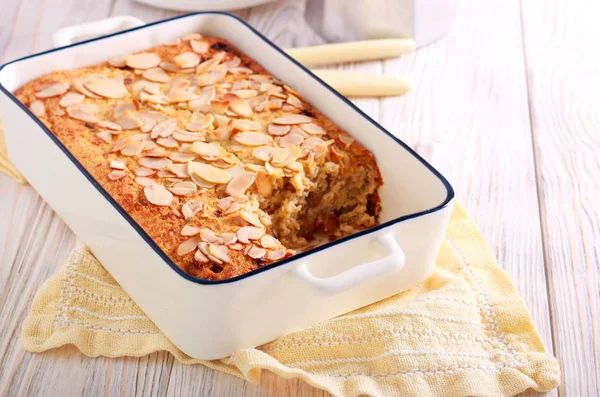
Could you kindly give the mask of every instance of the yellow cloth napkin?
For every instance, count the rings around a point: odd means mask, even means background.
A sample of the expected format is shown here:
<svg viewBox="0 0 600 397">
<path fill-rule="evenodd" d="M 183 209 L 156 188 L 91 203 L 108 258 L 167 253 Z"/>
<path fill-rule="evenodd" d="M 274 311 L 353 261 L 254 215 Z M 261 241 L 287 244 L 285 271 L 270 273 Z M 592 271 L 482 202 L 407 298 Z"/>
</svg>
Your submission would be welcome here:
<svg viewBox="0 0 600 397">
<path fill-rule="evenodd" d="M 302 331 L 287 335 L 260 347 L 240 351 L 225 359 L 213 361 L 200 361 L 186 356 L 165 337 L 118 285 L 82 243 L 78 243 L 60 273 L 49 279 L 35 296 L 31 311 L 23 326 L 23 342 L 27 350 L 37 353 L 72 343 L 88 356 L 140 356 L 166 349 L 184 364 L 202 364 L 255 382 L 259 381 L 261 369 L 267 369 L 286 378 L 296 377 L 338 396 L 512 396 L 529 388 L 546 392 L 559 386 L 560 374 L 556 360 L 546 352 L 527 310 L 507 275 L 497 265 L 480 231 L 458 205 L 454 210 L 433 276 L 413 289 Z"/>
</svg>

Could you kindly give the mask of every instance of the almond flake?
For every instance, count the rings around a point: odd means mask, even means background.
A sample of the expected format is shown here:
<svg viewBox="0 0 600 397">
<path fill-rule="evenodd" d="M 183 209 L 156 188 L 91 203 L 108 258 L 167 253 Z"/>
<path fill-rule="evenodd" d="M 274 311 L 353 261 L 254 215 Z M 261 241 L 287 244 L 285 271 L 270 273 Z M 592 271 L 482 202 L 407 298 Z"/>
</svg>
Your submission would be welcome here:
<svg viewBox="0 0 600 397">
<path fill-rule="evenodd" d="M 189 142 L 204 141 L 206 140 L 204 134 L 200 134 L 176 130 L 173 134 L 172 136 L 178 141 L 183 142 Z"/>
<path fill-rule="evenodd" d="M 139 155 L 142 151 L 144 144 L 144 142 L 140 140 L 134 140 L 124 146 L 121 150 L 121 154 L 125 156 L 135 156 Z"/>
<path fill-rule="evenodd" d="M 138 54 L 129 55 L 125 57 L 125 61 L 126 65 L 132 68 L 137 69 L 149 69 L 157 66 L 160 64 L 161 60 L 159 56 L 155 54 L 151 53 L 142 53 Z"/>
<path fill-rule="evenodd" d="M 167 83 L 170 79 L 166 72 L 161 68 L 157 67 L 153 67 L 144 71 L 142 74 L 142 77 L 153 82 L 160 83 Z M 159 93 L 155 90 L 150 91 L 146 88 L 149 86 L 146 86 L 145 90 L 153 94 Z"/>
<path fill-rule="evenodd" d="M 274 237 L 265 234 L 260 240 L 260 244 L 265 248 L 270 248 L 276 245 L 276 240 Z"/>
<path fill-rule="evenodd" d="M 190 176 L 187 169 L 187 164 L 173 164 L 169 166 L 168 165 L 167 169 L 177 176 L 181 178 L 189 178 Z"/>
<path fill-rule="evenodd" d="M 203 207 L 202 202 L 201 200 L 190 200 L 185 203 L 182 207 L 181 211 L 185 218 L 188 219 L 192 217 L 201 211 L 202 211 Z"/>
<path fill-rule="evenodd" d="M 248 252 L 248 256 L 249 256 L 255 259 L 264 257 L 266 253 L 266 250 L 262 248 L 260 248 L 256 246 L 252 246 L 252 247 Z"/>
<path fill-rule="evenodd" d="M 121 115 L 117 117 L 116 122 L 118 124 L 125 130 L 133 129 L 137 129 L 143 125 L 142 121 L 136 116 L 132 112 L 131 110 L 127 109 Z"/>
<path fill-rule="evenodd" d="M 282 137 L 279 141 L 279 145 L 282 147 L 287 147 L 299 145 L 305 140 L 302 136 L 293 134 L 289 134 L 289 135 Z"/>
<path fill-rule="evenodd" d="M 198 186 L 205 189 L 211 189 L 215 187 L 217 185 L 214 183 L 212 183 L 205 180 L 195 174 L 190 174 L 189 176 L 194 183 Z"/>
<path fill-rule="evenodd" d="M 347 146 L 345 147 L 347 147 L 356 141 L 351 137 L 343 133 L 338 135 L 339 140 Z"/>
<path fill-rule="evenodd" d="M 265 169 L 269 175 L 272 175 L 278 177 L 282 177 L 284 174 L 283 170 L 281 168 L 273 166 L 268 162 L 266 162 L 265 165 Z"/>
<path fill-rule="evenodd" d="M 240 211 L 240 216 L 247 222 L 254 226 L 261 227 L 263 226 L 260 220 L 256 214 L 243 210 L 244 211 Z"/>
<path fill-rule="evenodd" d="M 114 57 L 108 60 L 108 62 L 111 66 L 119 68 L 122 68 L 128 65 L 126 65 L 125 57 L 123 56 L 116 56 L 118 57 Z"/>
<path fill-rule="evenodd" d="M 196 69 L 196 74 L 200 75 L 203 74 L 207 73 L 211 71 L 218 65 L 222 58 L 222 55 L 221 57 L 213 56 L 212 58 L 201 63 L 200 63 Z"/>
<path fill-rule="evenodd" d="M 175 102 L 185 102 L 193 100 L 198 98 L 198 95 L 186 89 L 171 89 L 168 94 L 164 97 L 167 101 L 172 103 Z"/>
<path fill-rule="evenodd" d="M 198 154 L 208 161 L 215 160 L 219 158 L 220 152 L 218 148 L 213 144 L 202 142 L 194 142 L 192 145 L 191 151 Z"/>
<path fill-rule="evenodd" d="M 128 110 L 132 112 L 136 110 L 136 109 L 135 105 L 131 102 L 122 102 L 114 108 L 113 112 L 113 116 L 116 118 L 120 117 L 123 114 Z"/>
<path fill-rule="evenodd" d="M 234 67 L 236 68 L 231 68 L 230 67 L 229 72 L 235 75 L 236 74 L 249 74 L 253 73 L 253 70 L 249 68 L 243 67 Z"/>
<path fill-rule="evenodd" d="M 225 192 L 229 195 L 235 197 L 239 196 L 245 193 L 246 190 L 254 183 L 255 177 L 253 174 L 246 172 L 243 173 L 234 177 L 233 177 L 227 185 Z"/>
<path fill-rule="evenodd" d="M 226 198 L 219 199 L 217 204 L 219 208 L 225 211 L 229 208 L 234 201 L 235 201 L 233 197 L 224 197 Z"/>
<path fill-rule="evenodd" d="M 212 112 L 218 114 L 218 115 L 223 114 L 226 112 L 229 106 L 229 102 L 228 101 L 216 100 L 211 100 L 209 103 Z"/>
<path fill-rule="evenodd" d="M 177 148 L 180 146 L 179 145 L 175 139 L 171 136 L 170 136 L 166 138 L 158 138 L 156 142 L 160 145 L 167 148 Z"/>
<path fill-rule="evenodd" d="M 176 118 L 170 118 L 162 121 L 157 124 L 152 130 L 151 138 L 156 138 L 160 136 L 164 138 L 169 136 L 176 130 L 178 121 Z"/>
<path fill-rule="evenodd" d="M 146 148 L 151 145 L 157 145 L 152 142 L 146 142 L 144 146 L 143 153 L 144 151 L 143 155 L 149 157 L 168 157 L 171 153 L 167 151 L 162 147 L 155 147 L 151 149 Z"/>
<path fill-rule="evenodd" d="M 266 255 L 268 260 L 274 261 L 277 260 L 281 259 L 286 256 L 286 251 L 284 250 L 279 250 L 275 251 L 269 251 Z"/>
<path fill-rule="evenodd" d="M 95 135 L 104 141 L 108 143 L 112 142 L 112 136 L 110 132 L 108 131 L 100 131 Z"/>
<path fill-rule="evenodd" d="M 286 165 L 286 170 L 288 170 L 294 172 L 303 172 L 303 166 L 302 164 L 298 162 L 295 162 L 291 164 L 287 166 Z"/>
<path fill-rule="evenodd" d="M 244 168 L 242 166 L 238 165 L 232 167 L 230 167 L 225 170 L 227 172 L 231 175 L 232 178 L 234 178 L 239 175 L 245 172 Z"/>
<path fill-rule="evenodd" d="M 253 121 L 244 119 L 237 119 L 233 121 L 233 128 L 238 130 L 247 131 L 257 131 L 262 129 L 261 125 Z"/>
<path fill-rule="evenodd" d="M 287 100 L 286 102 L 292 106 L 297 108 L 301 108 L 305 105 L 295 96 L 290 94 L 287 98 Z"/>
<path fill-rule="evenodd" d="M 100 121 L 98 117 L 91 113 L 86 111 L 80 107 L 75 105 L 71 105 L 66 109 L 69 116 L 72 118 L 86 122 L 92 123 L 96 123 Z"/>
<path fill-rule="evenodd" d="M 200 231 L 200 229 L 187 225 L 185 225 L 182 229 L 180 233 L 180 235 L 185 236 L 193 236 L 197 235 Z"/>
<path fill-rule="evenodd" d="M 214 69 L 209 72 L 197 75 L 197 81 L 198 85 L 202 87 L 207 86 L 214 85 L 220 81 L 226 76 L 227 70 L 218 69 Z"/>
<path fill-rule="evenodd" d="M 308 123 L 304 124 L 300 124 L 299 127 L 306 132 L 311 135 L 325 135 L 326 133 L 324 129 L 319 126 L 313 123 Z"/>
<path fill-rule="evenodd" d="M 199 54 L 203 54 L 207 52 L 209 48 L 209 43 L 205 41 L 194 40 L 190 40 L 190 44 L 194 52 Z"/>
<path fill-rule="evenodd" d="M 186 163 L 195 159 L 195 154 L 176 152 L 171 152 L 169 156 L 169 157 L 172 161 L 182 163 Z"/>
<path fill-rule="evenodd" d="M 177 177 L 176 176 L 175 174 L 166 169 L 162 169 L 157 172 L 157 176 L 163 178 L 175 179 L 175 181 L 170 181 L 173 183 L 177 183 L 182 182 L 178 179 L 173 177 Z"/>
<path fill-rule="evenodd" d="M 211 114 L 206 114 L 195 112 L 192 116 L 192 122 L 186 125 L 186 130 L 193 132 L 200 131 L 205 129 L 212 125 L 215 117 Z"/>
<path fill-rule="evenodd" d="M 68 86 L 65 84 L 60 82 L 56 82 L 51 84 L 44 87 L 39 91 L 36 92 L 35 95 L 38 98 L 47 98 L 62 95 L 68 90 Z"/>
<path fill-rule="evenodd" d="M 204 241 L 209 243 L 213 243 L 219 241 L 219 239 L 212 230 L 206 228 L 202 228 L 201 230 L 200 228 L 200 238 Z"/>
<path fill-rule="evenodd" d="M 177 255 L 182 256 L 184 256 L 195 251 L 199 242 L 200 242 L 198 237 L 193 237 L 187 240 L 185 240 L 182 244 L 181 243 L 177 249 Z"/>
<path fill-rule="evenodd" d="M 82 101 L 86 98 L 85 97 L 84 95 L 72 92 L 67 92 L 61 99 L 59 103 L 59 105 L 63 107 L 67 107 L 74 104 L 84 102 Z"/>
<path fill-rule="evenodd" d="M 269 124 L 268 129 L 268 133 L 272 135 L 278 136 L 282 136 L 286 134 L 290 131 L 290 126 L 288 125 L 281 125 Z"/>
<path fill-rule="evenodd" d="M 228 246 L 230 249 L 237 250 L 237 251 L 242 250 L 242 249 L 244 246 L 238 243 L 234 243 L 236 244 L 232 244 Z"/>
<path fill-rule="evenodd" d="M 223 262 L 218 258 L 212 255 L 210 251 L 209 250 L 209 244 L 205 242 L 200 242 L 198 245 L 199 250 L 207 257 L 213 262 L 217 263 L 218 264 L 222 264 Z"/>
<path fill-rule="evenodd" d="M 43 102 L 38 100 L 33 100 L 30 105 L 30 109 L 33 114 L 38 117 L 41 117 L 45 115 L 45 107 Z"/>
<path fill-rule="evenodd" d="M 180 196 L 187 196 L 193 194 L 197 189 L 196 185 L 192 182 L 179 182 L 168 188 L 168 190 L 172 192 L 174 194 Z"/>
<path fill-rule="evenodd" d="M 140 164 L 145 167 L 158 170 L 166 168 L 172 165 L 172 161 L 168 159 L 164 158 L 158 158 L 144 157 L 139 160 Z"/>
<path fill-rule="evenodd" d="M 289 153 L 286 149 L 282 148 L 266 146 L 261 146 L 259 147 L 255 147 L 252 151 L 253 156 L 263 161 L 267 162 L 271 161 L 279 163 L 288 157 Z"/>
<path fill-rule="evenodd" d="M 114 122 L 103 120 L 98 123 L 98 126 L 101 127 L 106 128 L 113 131 L 121 131 L 122 129 L 122 127 Z"/>
<path fill-rule="evenodd" d="M 208 250 L 211 255 L 224 263 L 229 263 L 230 259 L 227 253 L 227 249 L 225 247 L 218 245 L 213 244 L 209 244 L 208 246 Z"/>
<path fill-rule="evenodd" d="M 130 137 L 126 137 L 115 143 L 115 144 L 109 151 L 109 153 L 114 152 L 121 150 L 124 146 L 133 141 Z"/>
<path fill-rule="evenodd" d="M 242 99 L 246 99 L 254 97 L 258 95 L 258 91 L 251 89 L 242 89 L 238 90 L 232 91 L 232 94 L 236 95 Z"/>
<path fill-rule="evenodd" d="M 82 94 L 90 98 L 101 98 L 100 96 L 95 94 L 87 89 L 84 85 L 82 80 L 78 79 L 73 82 L 73 87 Z"/>
<path fill-rule="evenodd" d="M 239 57 L 235 56 L 233 56 L 230 60 L 223 64 L 228 68 L 233 68 L 237 67 L 241 64 L 241 60 Z"/>
<path fill-rule="evenodd" d="M 244 208 L 242 204 L 235 202 L 234 201 L 224 213 L 225 214 L 232 214 Z"/>
<path fill-rule="evenodd" d="M 157 184 L 157 181 L 153 179 L 146 177 L 139 176 L 135 178 L 134 181 L 140 185 L 145 187 L 148 186 L 155 184 Z"/>
<path fill-rule="evenodd" d="M 284 116 L 271 120 L 273 121 L 271 122 L 275 124 L 286 125 L 292 125 L 297 124 L 310 123 L 312 120 L 312 118 L 304 115 L 296 114 L 289 114 Z"/>
<path fill-rule="evenodd" d="M 209 102 L 215 98 L 216 92 L 215 88 L 212 86 L 208 86 L 203 88 L 196 99 L 192 100 L 188 103 L 190 108 L 195 110 L 199 109 L 204 106 L 209 105 Z"/>
<path fill-rule="evenodd" d="M 126 174 L 124 171 L 120 170 L 116 170 L 111 172 L 108 174 L 109 179 L 113 180 L 117 180 L 123 178 Z"/>
<path fill-rule="evenodd" d="M 159 206 L 168 206 L 172 204 L 173 198 L 173 194 L 166 189 L 163 185 L 157 184 L 152 184 L 144 188 L 144 193 L 148 201 L 153 204 Z"/>
<path fill-rule="evenodd" d="M 261 171 L 256 174 L 255 183 L 258 193 L 263 197 L 267 198 L 271 196 L 273 189 L 269 176 L 265 172 Z"/>
<path fill-rule="evenodd" d="M 282 158 L 275 158 L 273 155 L 272 164 L 278 167 L 286 167 L 290 165 L 296 161 L 300 157 L 301 153 L 301 149 L 297 146 L 291 146 L 286 149 L 287 155 Z"/>
<path fill-rule="evenodd" d="M 222 233 L 217 236 L 217 237 L 221 239 L 224 245 L 229 245 L 233 244 L 237 242 L 237 238 L 236 234 L 232 233 Z"/>
<path fill-rule="evenodd" d="M 172 61 L 180 68 L 190 68 L 194 67 L 198 65 L 200 61 L 198 55 L 193 52 L 186 52 L 176 56 Z"/>
<path fill-rule="evenodd" d="M 250 146 L 260 146 L 268 143 L 273 139 L 268 135 L 264 134 L 255 132 L 249 132 L 245 131 L 235 135 L 234 139 L 238 142 L 245 145 Z"/>
<path fill-rule="evenodd" d="M 207 263 L 210 261 L 208 257 L 199 250 L 197 250 L 194 256 L 194 258 L 197 262 L 202 263 Z"/>
<path fill-rule="evenodd" d="M 230 109 L 241 116 L 245 117 L 249 117 L 253 115 L 252 109 L 244 99 L 235 94 L 231 93 L 228 93 L 223 96 L 225 100 L 229 101 L 229 105 Z"/>
<path fill-rule="evenodd" d="M 265 230 L 263 228 L 251 226 L 244 226 L 237 231 L 237 236 L 239 241 L 246 244 L 250 243 L 249 239 L 250 240 L 257 240 L 261 238 L 265 234 Z"/>
<path fill-rule="evenodd" d="M 125 86 L 124 86 L 122 77 L 118 77 L 111 79 L 90 78 L 84 81 L 85 87 L 96 94 L 100 95 L 107 98 L 117 99 L 125 97 L 129 94 Z"/>
<path fill-rule="evenodd" d="M 222 170 L 207 164 L 196 162 L 188 162 L 188 171 L 191 175 L 195 175 L 209 182 L 213 183 L 222 184 L 226 184 L 232 177 L 226 172 Z"/>
<path fill-rule="evenodd" d="M 119 169 L 121 170 L 125 169 L 126 165 L 124 161 L 120 160 L 110 160 L 109 164 L 111 168 L 115 169 Z"/>
</svg>

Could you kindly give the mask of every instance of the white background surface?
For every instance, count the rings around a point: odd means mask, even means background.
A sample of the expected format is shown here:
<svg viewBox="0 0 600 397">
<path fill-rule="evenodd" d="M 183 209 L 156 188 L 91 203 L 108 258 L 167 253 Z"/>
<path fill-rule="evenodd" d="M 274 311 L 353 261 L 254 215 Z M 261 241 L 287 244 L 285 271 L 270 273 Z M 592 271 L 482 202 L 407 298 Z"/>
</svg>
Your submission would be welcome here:
<svg viewBox="0 0 600 397">
<path fill-rule="evenodd" d="M 564 379 L 559 390 L 548 395 L 589 396 L 600 394 L 600 203 L 600 54 L 598 48 L 600 5 L 597 1 L 537 0 L 463 0 L 452 33 L 438 42 L 396 60 L 342 66 L 347 70 L 363 70 L 407 77 L 415 87 L 414 93 L 398 98 L 355 100 L 366 112 L 428 159 L 452 181 L 457 195 L 480 226 L 503 268 L 511 275 L 530 310 L 546 346 L 558 357 Z M 22 350 L 19 331 L 35 293 L 45 279 L 57 271 L 75 241 L 73 235 L 30 187 L 22 187 L 0 174 L 0 395 L 146 395 L 257 396 L 302 395 L 321 396 L 327 394 L 297 381 L 287 381 L 266 373 L 260 386 L 198 366 L 182 366 L 164 352 L 140 358 L 105 359 L 84 357 L 72 346 L 34 356 Z M 149 22 L 178 14 L 121 0 L 4 0 L 0 14 L 0 62 L 51 48 L 50 36 L 57 28 L 114 15 L 133 15 Z M 303 19 L 318 20 L 318 0 L 284 0 L 238 13 L 276 43 L 288 48 L 321 42 L 308 30 Z"/>
</svg>

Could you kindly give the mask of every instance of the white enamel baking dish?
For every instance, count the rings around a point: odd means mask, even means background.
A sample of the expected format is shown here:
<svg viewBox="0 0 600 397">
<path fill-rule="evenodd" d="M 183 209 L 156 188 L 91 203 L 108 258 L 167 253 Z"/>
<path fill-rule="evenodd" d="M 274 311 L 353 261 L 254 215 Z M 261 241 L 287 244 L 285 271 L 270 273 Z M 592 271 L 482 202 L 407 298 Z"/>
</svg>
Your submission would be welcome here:
<svg viewBox="0 0 600 397">
<path fill-rule="evenodd" d="M 430 275 L 452 208 L 454 193 L 448 181 L 421 157 L 275 46 L 255 30 L 234 16 L 223 13 L 198 13 L 159 22 L 37 54 L 5 64 L 0 69 L 0 114 L 4 121 L 10 157 L 31 184 L 96 256 L 110 273 L 174 344 L 190 356 L 202 359 L 222 358 L 239 349 L 255 347 L 290 332 L 307 327 L 393 295 L 416 285 Z M 226 281 L 208 281 L 195 278 L 181 271 L 135 222 L 93 179 L 57 139 L 11 93 L 38 76 L 55 70 L 75 68 L 100 62 L 115 56 L 141 50 L 170 41 L 190 32 L 196 32 L 225 38 L 300 93 L 310 102 L 374 153 L 382 173 L 384 185 L 380 190 L 383 209 L 380 218 L 380 225 L 270 265 L 250 273 Z M 80 30 L 80 34 L 97 34 Z"/>
</svg>

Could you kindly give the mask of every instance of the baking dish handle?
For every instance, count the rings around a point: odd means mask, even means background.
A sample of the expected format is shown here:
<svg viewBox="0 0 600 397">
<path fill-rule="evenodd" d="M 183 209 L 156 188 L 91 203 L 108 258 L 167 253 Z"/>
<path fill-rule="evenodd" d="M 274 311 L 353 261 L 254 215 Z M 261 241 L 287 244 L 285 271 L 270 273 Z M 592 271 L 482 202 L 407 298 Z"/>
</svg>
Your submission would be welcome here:
<svg viewBox="0 0 600 397">
<path fill-rule="evenodd" d="M 60 29 L 53 34 L 52 40 L 55 47 L 61 47 L 70 45 L 76 42 L 82 41 L 136 27 L 143 26 L 145 23 L 139 19 L 132 16 L 117 16 L 77 25 L 71 26 Z"/>
<path fill-rule="evenodd" d="M 402 269 L 405 263 L 405 256 L 401 248 L 395 238 L 393 232 L 379 236 L 377 240 L 387 250 L 388 254 L 384 258 L 368 263 L 356 266 L 335 276 L 327 278 L 318 278 L 311 274 L 307 267 L 307 263 L 302 263 L 294 268 L 295 275 L 303 282 L 318 290 L 322 295 L 333 295 L 353 288 L 360 284 L 366 283 L 373 280 Z"/>
</svg>

